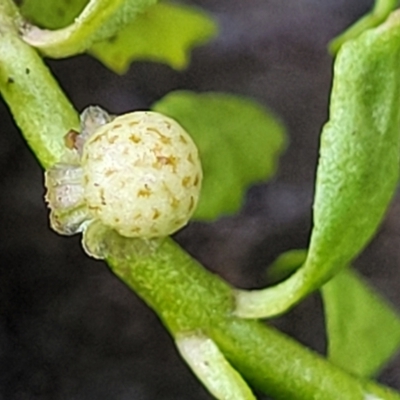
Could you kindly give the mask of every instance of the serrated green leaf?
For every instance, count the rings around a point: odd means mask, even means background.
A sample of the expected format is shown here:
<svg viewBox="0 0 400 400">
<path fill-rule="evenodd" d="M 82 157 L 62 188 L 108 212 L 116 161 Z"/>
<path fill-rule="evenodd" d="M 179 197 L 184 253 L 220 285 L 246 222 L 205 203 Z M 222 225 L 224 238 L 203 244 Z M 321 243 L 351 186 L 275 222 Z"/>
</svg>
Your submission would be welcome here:
<svg viewBox="0 0 400 400">
<path fill-rule="evenodd" d="M 242 97 L 219 93 L 209 93 L 197 94 L 187 91 L 178 91 L 169 94 L 161 100 L 153 105 L 152 109 L 176 119 L 191 135 L 198 146 L 202 161 L 204 177 L 201 197 L 194 218 L 200 220 L 211 220 L 223 214 L 231 214 L 238 211 L 242 203 L 245 190 L 253 183 L 266 180 L 272 176 L 276 170 L 278 157 L 284 149 L 285 142 L 284 129 L 282 125 L 272 114 L 259 104 L 252 100 Z"/>
<path fill-rule="evenodd" d="M 97 58 L 110 69 L 118 73 L 125 73 L 130 63 L 135 60 L 145 60 L 165 63 L 178 70 L 185 68 L 189 61 L 189 50 L 195 46 L 203 44 L 217 34 L 217 28 L 215 22 L 201 10 L 187 6 L 162 3 L 148 8 L 145 12 L 136 18 L 134 22 L 128 25 L 116 35 L 108 40 L 97 43 L 90 49 L 90 53 Z"/>
<path fill-rule="evenodd" d="M 400 316 L 386 301 L 355 272 L 351 270 L 345 270 L 323 286 L 322 291 L 326 316 L 326 321 L 328 341 L 328 357 L 330 361 L 349 372 L 362 377 L 369 377 L 378 373 L 381 368 L 394 354 L 400 348 Z"/>
</svg>

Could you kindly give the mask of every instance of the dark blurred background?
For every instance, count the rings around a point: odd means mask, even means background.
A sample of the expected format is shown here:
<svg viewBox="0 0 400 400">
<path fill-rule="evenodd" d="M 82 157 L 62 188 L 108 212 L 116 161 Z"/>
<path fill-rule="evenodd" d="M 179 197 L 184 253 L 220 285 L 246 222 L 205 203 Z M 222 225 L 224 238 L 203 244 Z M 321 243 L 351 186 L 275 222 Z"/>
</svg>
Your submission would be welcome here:
<svg viewBox="0 0 400 400">
<path fill-rule="evenodd" d="M 331 79 L 332 60 L 326 50 L 327 41 L 370 9 L 372 0 L 194 0 L 190 2 L 209 10 L 220 24 L 220 36 L 212 43 L 194 51 L 190 68 L 181 74 L 163 65 L 136 62 L 125 76 L 114 75 L 95 60 L 85 56 L 48 63 L 75 106 L 80 110 L 90 104 L 98 104 L 115 113 L 146 108 L 169 91 L 176 89 L 227 91 L 252 97 L 273 110 L 286 124 L 290 140 L 289 148 L 281 160 L 279 174 L 273 181 L 250 188 L 239 214 L 210 224 L 193 223 L 177 235 L 176 239 L 208 268 L 240 287 L 259 287 L 265 283 L 265 267 L 279 254 L 286 250 L 306 247 L 310 231 L 313 188 L 320 129 L 326 119 Z M 5 105 L 0 103 L 1 136 L 0 147 L 1 222 L 0 227 L 0 400 L 7 400 L 156 400 L 211 399 L 177 355 L 172 341 L 153 312 L 111 274 L 104 263 L 91 260 L 82 253 L 78 237 L 62 238 L 48 229 L 48 214 L 43 201 L 43 178 L 42 171 L 17 131 Z M 400 200 L 396 198 L 378 235 L 356 262 L 357 268 L 400 310 Z M 280 329 L 322 354 L 325 350 L 324 324 L 320 298 L 315 294 L 286 315 L 272 322 Z M 379 381 L 400 390 L 400 359 L 399 355 L 384 369 Z"/>
</svg>

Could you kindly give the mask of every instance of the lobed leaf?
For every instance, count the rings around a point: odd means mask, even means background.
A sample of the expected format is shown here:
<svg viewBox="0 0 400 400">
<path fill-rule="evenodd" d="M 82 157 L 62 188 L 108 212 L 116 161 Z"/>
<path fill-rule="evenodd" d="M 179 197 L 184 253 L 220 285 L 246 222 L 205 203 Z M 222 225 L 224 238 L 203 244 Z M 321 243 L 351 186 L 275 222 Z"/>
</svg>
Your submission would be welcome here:
<svg viewBox="0 0 400 400">
<path fill-rule="evenodd" d="M 197 94 L 187 91 L 178 91 L 169 94 L 152 106 L 154 110 L 165 114 L 177 120 L 190 134 L 198 146 L 202 160 L 204 177 L 201 197 L 193 218 L 200 220 L 212 220 L 223 214 L 231 214 L 238 211 L 242 203 L 245 190 L 253 183 L 266 180 L 272 176 L 276 170 L 278 158 L 285 146 L 284 128 L 270 112 L 252 100 L 237 96 L 219 93 L 209 93 Z"/>
<path fill-rule="evenodd" d="M 125 73 L 131 62 L 135 60 L 145 60 L 165 63 L 178 70 L 185 68 L 189 62 L 189 52 L 193 47 L 203 44 L 216 35 L 217 30 L 216 25 L 205 12 L 193 7 L 163 3 L 150 7 L 130 24 L 109 39 L 95 44 L 91 48 L 89 52 L 98 59 L 110 69 L 118 73 Z"/>
</svg>

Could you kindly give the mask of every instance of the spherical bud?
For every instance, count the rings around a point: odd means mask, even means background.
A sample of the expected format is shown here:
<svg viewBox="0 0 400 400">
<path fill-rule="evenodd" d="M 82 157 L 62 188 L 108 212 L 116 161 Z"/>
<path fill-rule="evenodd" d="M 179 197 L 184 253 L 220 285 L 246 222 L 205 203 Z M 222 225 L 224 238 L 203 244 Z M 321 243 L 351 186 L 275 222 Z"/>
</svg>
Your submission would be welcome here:
<svg viewBox="0 0 400 400">
<path fill-rule="evenodd" d="M 155 112 L 134 112 L 120 116 L 99 127 L 85 139 L 80 152 L 82 154 L 79 168 L 74 165 L 74 174 L 67 169 L 61 178 L 57 168 L 47 172 L 48 192 L 47 199 L 53 212 L 53 225 L 60 233 L 70 233 L 71 229 L 82 230 L 92 221 L 100 221 L 103 225 L 116 231 L 122 236 L 144 238 L 158 238 L 170 235 L 185 225 L 193 214 L 199 198 L 202 178 L 202 170 L 197 149 L 191 138 L 177 122 L 170 118 Z M 64 193 L 69 198 L 63 199 Z M 70 177 L 74 178 L 69 182 Z"/>
<path fill-rule="evenodd" d="M 123 236 L 148 238 L 168 236 L 186 224 L 194 211 L 199 197 L 202 174 L 197 148 L 190 137 L 177 122 L 160 114 L 152 112 L 136 112 L 117 117 L 111 122 L 99 128 L 86 142 L 83 149 L 82 162 L 85 200 L 90 213 L 105 225 L 114 229 Z"/>
</svg>

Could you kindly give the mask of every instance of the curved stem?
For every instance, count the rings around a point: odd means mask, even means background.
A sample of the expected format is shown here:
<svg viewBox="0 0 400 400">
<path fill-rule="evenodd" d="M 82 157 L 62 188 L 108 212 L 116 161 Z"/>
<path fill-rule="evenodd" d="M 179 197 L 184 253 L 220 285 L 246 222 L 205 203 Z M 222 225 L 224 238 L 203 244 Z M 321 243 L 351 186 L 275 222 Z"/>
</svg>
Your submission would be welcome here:
<svg viewBox="0 0 400 400">
<path fill-rule="evenodd" d="M 225 282 L 207 271 L 168 238 L 153 251 L 140 251 L 140 246 L 126 246 L 127 242 L 123 240 L 123 247 L 117 240 L 111 243 L 107 261 L 116 275 L 126 284 L 137 292 L 157 313 L 174 336 L 190 331 L 201 331 L 215 342 L 226 358 L 250 383 L 278 399 L 365 400 L 369 398 L 378 398 L 386 400 L 400 400 L 400 395 L 384 387 L 358 379 L 346 373 L 278 331 L 253 320 L 243 320 L 233 315 L 234 303 L 233 292 Z M 46 167 L 57 161 L 64 150 L 63 136 L 68 130 L 80 126 L 77 114 L 37 54 L 18 37 L 18 29 L 21 22 L 12 0 L 0 0 L 0 89 L 25 137 L 41 163 Z"/>
<path fill-rule="evenodd" d="M 311 287 L 303 277 L 303 269 L 300 268 L 296 273 L 281 283 L 265 289 L 253 290 L 235 290 L 235 301 L 236 305 L 234 313 L 238 317 L 250 319 L 268 318 L 282 314 L 294 306 L 311 292 Z"/>
<path fill-rule="evenodd" d="M 275 329 L 254 320 L 245 320 L 233 316 L 233 301 L 232 290 L 224 281 L 207 271 L 187 254 L 171 239 L 166 239 L 157 250 L 151 253 L 142 252 L 139 256 L 124 245 L 120 250 L 118 242 L 114 241 L 108 248 L 113 248 L 106 259 L 113 272 L 126 284 L 130 287 L 151 307 L 156 311 L 173 336 L 178 336 L 183 332 L 201 332 L 213 340 L 233 367 L 238 371 L 254 386 L 277 399 L 365 400 L 371 398 L 399 400 L 400 394 L 371 382 L 355 378 Z"/>
</svg>

